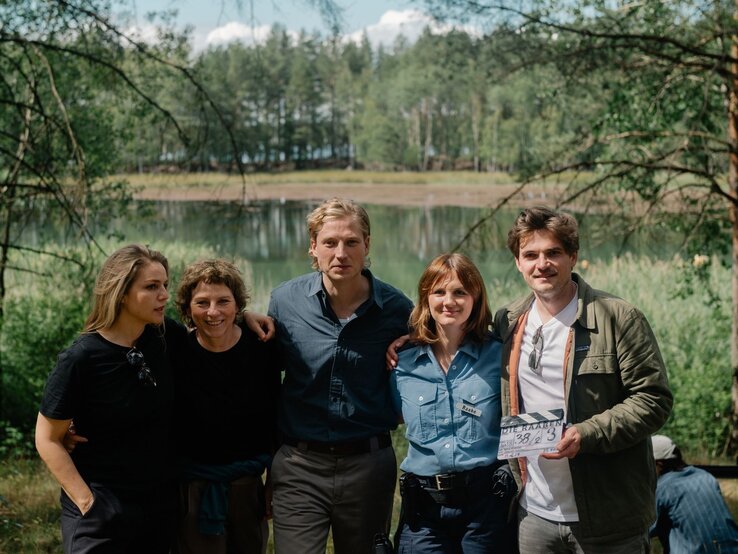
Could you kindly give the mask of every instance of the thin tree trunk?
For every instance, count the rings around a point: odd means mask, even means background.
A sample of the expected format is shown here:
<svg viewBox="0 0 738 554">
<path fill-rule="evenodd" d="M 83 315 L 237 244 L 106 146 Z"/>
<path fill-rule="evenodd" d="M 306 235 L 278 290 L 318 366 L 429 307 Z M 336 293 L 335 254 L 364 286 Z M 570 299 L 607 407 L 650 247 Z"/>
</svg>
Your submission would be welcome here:
<svg viewBox="0 0 738 554">
<path fill-rule="evenodd" d="M 2 243 L 0 247 L 0 335 L 3 328 L 5 311 L 6 283 L 7 264 L 9 259 L 11 231 L 15 216 L 13 212 L 15 201 L 16 185 L 21 167 L 27 151 L 31 127 L 32 111 L 30 107 L 24 111 L 24 127 L 19 137 L 14 164 L 4 181 L 7 189 L 2 207 L 6 218 L 4 227 L 2 231 Z M 3 362 L 0 358 L 0 417 L 4 416 L 3 411 L 5 390 L 3 385 L 4 379 Z M 32 101 L 28 100 L 28 105 L 32 106 Z"/>
<path fill-rule="evenodd" d="M 431 99 L 427 98 L 424 100 L 425 104 L 426 125 L 425 132 L 425 141 L 423 151 L 423 160 L 422 171 L 428 171 L 430 162 L 430 151 L 432 143 L 433 132 L 432 109 Z"/>
<path fill-rule="evenodd" d="M 421 110 L 420 106 L 413 109 L 414 115 L 414 121 L 415 129 L 414 134 L 416 139 L 417 161 L 417 168 L 422 171 L 423 161 L 423 150 L 421 138 Z"/>
<path fill-rule="evenodd" d="M 470 104 L 470 109 L 473 149 L 473 170 L 476 172 L 480 172 L 481 168 L 479 151 L 480 153 L 480 133 L 481 107 L 482 101 L 476 93 L 471 95 Z"/>
</svg>

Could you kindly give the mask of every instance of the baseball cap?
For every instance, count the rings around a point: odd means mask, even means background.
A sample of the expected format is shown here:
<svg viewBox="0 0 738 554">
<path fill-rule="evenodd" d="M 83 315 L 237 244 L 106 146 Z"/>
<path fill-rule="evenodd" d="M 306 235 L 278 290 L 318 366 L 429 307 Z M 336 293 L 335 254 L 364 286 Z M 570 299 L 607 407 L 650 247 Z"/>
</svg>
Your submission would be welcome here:
<svg viewBox="0 0 738 554">
<path fill-rule="evenodd" d="M 676 451 L 677 448 L 675 444 L 668 436 L 662 435 L 653 435 L 651 438 L 652 441 L 654 460 L 664 460 L 675 459 L 677 458 Z"/>
</svg>

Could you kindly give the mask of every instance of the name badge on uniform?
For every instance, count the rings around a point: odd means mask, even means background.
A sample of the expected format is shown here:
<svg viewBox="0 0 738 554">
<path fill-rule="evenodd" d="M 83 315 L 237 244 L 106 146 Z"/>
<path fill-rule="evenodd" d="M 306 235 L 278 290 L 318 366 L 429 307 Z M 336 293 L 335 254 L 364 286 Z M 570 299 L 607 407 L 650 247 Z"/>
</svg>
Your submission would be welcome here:
<svg viewBox="0 0 738 554">
<path fill-rule="evenodd" d="M 474 406 L 469 405 L 462 402 L 457 402 L 455 406 L 461 411 L 468 414 L 478 417 L 482 415 L 482 411 Z"/>
<path fill-rule="evenodd" d="M 501 421 L 501 433 L 498 454 L 498 459 L 506 459 L 536 455 L 545 452 L 556 452 L 555 446 L 562 437 L 564 424 L 562 408 L 548 411 L 533 412 L 503 417 Z"/>
</svg>

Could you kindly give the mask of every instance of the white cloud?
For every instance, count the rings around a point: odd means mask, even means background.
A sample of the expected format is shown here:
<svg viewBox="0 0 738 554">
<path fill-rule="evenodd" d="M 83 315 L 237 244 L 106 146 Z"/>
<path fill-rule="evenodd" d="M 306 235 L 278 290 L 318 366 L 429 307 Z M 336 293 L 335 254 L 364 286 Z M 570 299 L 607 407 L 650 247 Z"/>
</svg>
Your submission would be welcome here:
<svg viewBox="0 0 738 554">
<path fill-rule="evenodd" d="M 381 45 L 391 46 L 398 36 L 402 35 L 412 43 L 422 34 L 423 30 L 427 27 L 435 34 L 447 33 L 454 28 L 462 29 L 471 34 L 480 35 L 479 29 L 471 26 L 462 27 L 444 23 L 439 23 L 430 16 L 418 10 L 408 9 L 403 11 L 389 10 L 383 14 L 378 23 L 370 25 L 348 35 L 347 39 L 356 42 L 361 41 L 365 32 L 374 47 Z"/>
<path fill-rule="evenodd" d="M 159 28 L 154 24 L 147 23 L 143 25 L 136 25 L 125 29 L 124 34 L 133 40 L 154 46 L 159 40 Z M 199 53 L 207 47 L 207 33 L 195 27 L 189 29 L 192 47 L 195 53 Z"/>
<path fill-rule="evenodd" d="M 238 22 L 231 22 L 210 31 L 205 38 L 204 47 L 224 45 L 228 43 L 238 41 L 248 45 L 265 42 L 271 31 L 271 26 L 267 25 L 254 26 L 248 25 Z M 287 31 L 293 38 L 297 36 L 296 32 Z"/>
<path fill-rule="evenodd" d="M 375 48 L 381 45 L 391 48 L 398 36 L 402 35 L 411 43 L 415 42 L 427 26 L 435 34 L 444 34 L 455 28 L 463 30 L 474 36 L 481 36 L 481 29 L 469 25 L 463 26 L 438 22 L 428 15 L 416 9 L 407 9 L 403 10 L 388 10 L 380 17 L 379 21 L 346 35 L 345 40 L 360 43 L 365 33 Z M 211 46 L 222 46 L 232 42 L 241 42 L 247 45 L 264 43 L 271 32 L 271 25 L 254 26 L 236 21 L 232 21 L 209 30 L 195 24 L 191 30 L 192 50 L 196 55 Z M 146 24 L 128 28 L 129 35 L 147 43 L 155 43 L 158 37 L 155 25 Z M 286 31 L 294 42 L 298 37 L 298 32 L 290 29 Z"/>
<path fill-rule="evenodd" d="M 143 25 L 139 25 L 131 26 L 123 30 L 123 34 L 135 41 L 153 45 L 158 41 L 158 30 L 156 26 L 152 24 L 145 24 Z"/>
</svg>

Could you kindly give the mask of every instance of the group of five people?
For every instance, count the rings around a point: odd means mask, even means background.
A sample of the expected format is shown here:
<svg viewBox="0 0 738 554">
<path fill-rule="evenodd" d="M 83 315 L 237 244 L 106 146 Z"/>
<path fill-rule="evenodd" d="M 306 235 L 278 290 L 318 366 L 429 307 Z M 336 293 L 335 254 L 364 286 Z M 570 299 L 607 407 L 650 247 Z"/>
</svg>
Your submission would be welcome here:
<svg viewBox="0 0 738 554">
<path fill-rule="evenodd" d="M 649 437 L 665 423 L 673 403 L 655 336 L 642 313 L 621 299 L 590 287 L 574 270 L 579 248 L 577 223 L 571 216 L 546 208 L 524 209 L 508 234 L 508 247 L 532 294 L 492 314 L 483 279 L 471 259 L 459 253 L 443 254 L 431 261 L 420 278 L 416 306 L 402 292 L 376 278 L 369 269 L 370 225 L 366 210 L 351 201 L 335 198 L 321 204 L 308 216 L 309 250 L 316 271 L 284 283 L 273 290 L 266 319 L 246 312 L 247 294 L 237 269 L 223 260 L 200 261 L 184 271 L 175 300 L 185 326 L 164 317 L 168 280 L 167 259 L 143 246 L 122 247 L 105 262 L 97 281 L 92 312 L 80 337 L 61 355 L 47 382 L 37 424 L 37 450 L 62 487 L 62 530 L 65 552 L 263 552 L 266 546 L 265 515 L 272 515 L 276 553 L 324 553 L 329 531 L 338 554 L 368 552 L 376 534 L 389 531 L 396 480 L 396 461 L 390 433 L 403 418 L 409 450 L 401 466 L 402 513 L 395 544 L 400 553 L 569 552 L 649 552 L 648 531 L 655 518 L 655 466 Z M 562 409 L 566 427 L 552 452 L 511 459 L 509 466 L 497 458 L 501 416 Z M 274 341 L 261 340 L 271 319 L 277 331 Z M 77 432 L 70 448 L 70 424 Z M 518 486 L 510 488 L 510 469 Z M 267 467 L 266 489 L 260 476 Z"/>
</svg>

